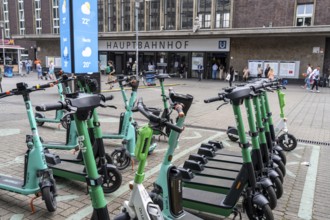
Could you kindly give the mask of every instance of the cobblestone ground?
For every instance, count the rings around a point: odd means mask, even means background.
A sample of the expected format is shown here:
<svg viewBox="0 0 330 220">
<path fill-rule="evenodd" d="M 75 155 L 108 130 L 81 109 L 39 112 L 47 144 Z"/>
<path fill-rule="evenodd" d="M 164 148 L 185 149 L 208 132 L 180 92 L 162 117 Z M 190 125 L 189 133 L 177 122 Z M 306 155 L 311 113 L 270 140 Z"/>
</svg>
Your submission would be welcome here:
<svg viewBox="0 0 330 220">
<path fill-rule="evenodd" d="M 330 219 L 330 191 L 327 186 L 330 182 L 330 175 L 327 171 L 330 151 L 329 146 L 324 144 L 330 142 L 330 118 L 325 115 L 330 109 L 330 88 L 321 88 L 321 93 L 313 93 L 306 91 L 295 85 L 288 85 L 286 92 L 286 106 L 285 110 L 288 121 L 289 131 L 301 140 L 306 140 L 306 143 L 300 142 L 295 150 L 287 153 L 287 173 L 284 183 L 284 193 L 273 213 L 276 219 Z M 177 92 L 188 93 L 194 95 L 194 103 L 188 113 L 186 121 L 187 128 L 181 136 L 179 146 L 175 154 L 174 164 L 178 166 L 182 164 L 190 153 L 195 153 L 200 144 L 208 140 L 215 140 L 222 141 L 227 149 L 234 151 L 239 151 L 237 144 L 229 141 L 224 131 L 229 125 L 234 125 L 234 120 L 229 104 L 216 111 L 220 103 L 214 103 L 206 105 L 202 102 L 205 98 L 214 97 L 227 84 L 223 82 L 170 79 L 166 83 L 171 85 Z M 17 194 L 0 189 L 0 219 L 89 219 L 92 211 L 90 199 L 86 192 L 86 184 L 84 183 L 57 178 L 58 192 L 58 207 L 56 212 L 48 213 L 42 200 L 38 198 L 34 202 L 36 212 L 32 214 L 29 204 L 34 195 L 26 196 Z M 25 135 L 31 133 L 24 108 L 22 97 L 10 97 L 0 100 L 0 173 L 14 176 L 23 177 L 24 155 L 26 150 Z M 123 202 L 129 198 L 128 182 L 132 180 L 137 165 L 122 171 L 123 181 L 121 188 L 114 193 L 106 196 L 108 203 L 108 208 L 112 218 L 119 213 Z M 120 93 L 115 91 L 110 92 L 116 97 L 113 103 L 119 109 L 99 109 L 102 127 L 105 132 L 116 132 L 118 128 L 118 115 L 124 110 Z M 161 161 L 167 147 L 165 139 L 160 138 L 157 149 L 149 158 L 146 173 L 145 186 L 149 191 L 158 174 L 157 168 Z M 44 140 L 65 140 L 65 130 L 56 124 L 47 123 L 38 130 Z M 138 95 L 149 106 L 161 107 L 160 88 L 139 89 Z M 56 101 L 58 97 L 56 88 L 44 91 L 32 93 L 31 98 L 34 105 Z M 16 77 L 9 79 L 5 78 L 3 85 L 4 89 L 12 89 L 17 81 L 23 80 L 31 85 L 38 82 L 34 76 L 29 76 L 25 78 Z M 279 121 L 279 111 L 276 93 L 271 93 L 269 96 L 275 124 Z M 105 140 L 106 152 L 111 153 L 115 147 L 121 146 L 119 140 Z M 218 216 L 210 216 L 203 213 L 194 213 L 205 219 L 222 219 Z M 146 122 L 140 114 L 134 114 L 135 119 L 141 124 Z M 54 117 L 53 113 L 46 113 L 46 117 Z M 107 88 L 103 81 L 102 85 L 103 91 Z M 243 212 L 243 220 L 248 218 Z"/>
</svg>

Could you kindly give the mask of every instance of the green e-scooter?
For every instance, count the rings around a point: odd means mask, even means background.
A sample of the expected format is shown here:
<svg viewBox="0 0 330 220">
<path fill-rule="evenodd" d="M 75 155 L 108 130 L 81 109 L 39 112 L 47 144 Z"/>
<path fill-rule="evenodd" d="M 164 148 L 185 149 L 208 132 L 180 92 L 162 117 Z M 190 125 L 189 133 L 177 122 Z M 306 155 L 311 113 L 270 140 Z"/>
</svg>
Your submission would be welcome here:
<svg viewBox="0 0 330 220">
<path fill-rule="evenodd" d="M 176 131 L 181 134 L 182 130 L 180 127 L 174 125 L 149 111 L 149 110 L 143 103 L 141 98 L 138 102 L 137 107 L 140 113 L 150 120 L 148 124 L 138 129 L 138 133 L 137 144 L 135 150 L 135 156 L 139 161 L 139 165 L 137 171 L 135 175 L 134 182 L 129 185 L 132 191 L 129 200 L 124 202 L 122 210 L 123 212 L 114 219 L 117 220 L 134 220 L 132 219 L 144 220 L 142 219 L 148 220 L 159 219 L 157 220 L 167 219 L 164 214 L 161 210 L 157 203 L 155 204 L 142 184 L 145 176 L 144 169 L 146 164 L 147 158 L 149 152 L 149 148 L 153 134 L 153 127 L 161 125 L 161 126 L 165 126 Z"/>
<path fill-rule="evenodd" d="M 50 123 L 60 123 L 66 130 L 68 127 L 68 119 L 64 118 L 63 119 L 64 111 L 62 110 L 56 111 L 55 118 L 51 119 L 52 118 L 46 118 L 45 115 L 38 112 L 35 115 L 36 122 L 38 126 L 42 126 L 45 122 Z M 58 92 L 60 99 L 60 101 L 64 101 L 64 92 L 62 83 L 65 85 L 66 93 L 71 93 L 70 88 L 68 85 L 68 82 L 75 79 L 75 77 L 69 77 L 61 71 L 59 71 L 59 75 L 60 77 L 56 80 L 60 82 L 55 84 L 57 84 Z"/>
<path fill-rule="evenodd" d="M 36 107 L 39 111 L 43 111 L 58 110 L 62 109 L 74 115 L 74 120 L 76 121 L 77 129 L 79 136 L 79 146 L 82 153 L 86 171 L 85 181 L 89 187 L 89 193 L 92 201 L 93 211 L 92 219 L 99 220 L 108 220 L 110 219 L 105 198 L 102 189 L 104 183 L 102 178 L 99 174 L 94 157 L 91 142 L 89 136 L 87 125 L 87 120 L 91 118 L 95 108 L 101 106 L 103 102 L 113 97 L 105 97 L 99 94 L 91 95 L 92 94 L 74 93 L 72 94 L 68 94 L 64 102 L 60 102 L 52 104 L 42 105 Z"/>
<path fill-rule="evenodd" d="M 139 85 L 139 81 L 134 76 L 130 76 L 119 75 L 117 78 L 124 102 L 125 106 L 125 112 L 121 114 L 120 118 L 119 133 L 113 134 L 103 134 L 103 138 L 108 139 L 122 139 L 123 147 L 117 148 L 111 153 L 111 157 L 113 162 L 116 167 L 120 170 L 127 168 L 131 164 L 131 159 L 134 155 L 134 153 L 136 138 L 137 123 L 133 120 L 133 110 L 137 95 L 137 90 Z M 132 92 L 129 101 L 127 98 L 124 87 L 128 86 L 132 88 Z M 152 152 L 157 145 L 153 137 L 152 143 L 149 149 Z"/>
<path fill-rule="evenodd" d="M 54 181 L 52 170 L 48 168 L 45 158 L 42 143 L 41 143 L 35 120 L 32 106 L 29 94 L 36 91 L 53 86 L 52 82 L 47 84 L 34 86 L 29 88 L 26 83 L 20 82 L 22 83 L 17 83 L 16 88 L 0 94 L 0 98 L 16 95 L 22 95 L 24 100 L 32 134 L 26 136 L 27 151 L 24 157 L 24 178 L 22 179 L 5 175 L 0 175 L 0 189 L 9 191 L 25 195 L 35 194 L 42 197 L 45 202 L 48 211 L 53 212 L 56 210 L 57 206 L 56 199 L 57 193 L 55 179 Z M 33 205 L 31 205 L 33 212 L 34 210 Z"/>
<path fill-rule="evenodd" d="M 283 150 L 287 151 L 291 151 L 295 149 L 297 145 L 297 141 L 294 135 L 288 132 L 287 119 L 285 116 L 284 112 L 285 102 L 285 93 L 282 92 L 282 89 L 286 89 L 284 85 L 279 85 L 275 87 L 275 88 L 277 92 L 279 102 L 280 110 L 280 120 L 279 122 L 274 129 L 275 129 L 276 139 L 277 143 L 281 146 Z"/>
<path fill-rule="evenodd" d="M 241 168 L 227 193 L 219 193 L 207 191 L 200 189 L 183 187 L 183 206 L 190 209 L 197 210 L 223 216 L 229 216 L 232 212 L 237 213 L 236 206 L 242 195 L 243 197 L 243 206 L 250 220 L 251 219 L 267 219 L 271 220 L 274 219 L 269 203 L 265 196 L 260 192 L 256 186 L 256 180 L 255 173 L 250 153 L 249 146 L 246 136 L 243 122 L 240 107 L 243 103 L 245 98 L 250 97 L 251 89 L 248 87 L 238 87 L 226 90 L 226 93 L 220 93 L 217 97 L 205 100 L 206 103 L 224 100 L 222 101 L 229 100 L 232 105 L 236 121 L 237 128 L 240 141 L 240 144 L 243 163 Z"/>
</svg>

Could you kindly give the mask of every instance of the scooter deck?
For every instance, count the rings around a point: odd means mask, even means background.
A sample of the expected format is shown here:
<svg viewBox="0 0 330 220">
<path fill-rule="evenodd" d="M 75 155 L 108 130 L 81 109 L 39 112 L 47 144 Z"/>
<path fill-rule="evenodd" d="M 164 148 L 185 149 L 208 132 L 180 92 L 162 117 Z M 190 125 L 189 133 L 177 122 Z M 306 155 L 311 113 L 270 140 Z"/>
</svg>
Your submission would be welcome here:
<svg viewBox="0 0 330 220">
<path fill-rule="evenodd" d="M 192 172 L 196 175 L 201 176 L 205 176 L 217 178 L 220 178 L 233 180 L 237 177 L 238 173 L 238 172 L 235 171 L 221 170 L 213 168 L 204 168 L 204 170 L 202 171 L 196 171 L 191 169 Z"/>
<path fill-rule="evenodd" d="M 242 153 L 237 151 L 231 151 L 223 149 L 220 149 L 216 151 L 215 154 L 218 155 L 226 155 L 235 157 L 239 157 L 242 158 Z"/>
<path fill-rule="evenodd" d="M 226 197 L 227 196 L 222 194 L 209 192 L 201 190 L 183 187 L 182 191 L 183 193 L 183 206 L 186 208 L 214 214 L 224 216 L 228 216 L 231 214 L 232 210 L 233 207 L 225 206 L 222 202 Z"/>
<path fill-rule="evenodd" d="M 185 179 L 183 179 L 183 186 L 187 188 L 191 188 L 203 190 L 212 192 L 217 193 L 221 193 L 226 194 L 229 190 L 233 184 L 233 180 L 223 179 L 211 177 L 204 176 L 200 176 L 196 175 L 195 177 L 189 180 Z"/>
<path fill-rule="evenodd" d="M 230 162 L 213 161 L 209 160 L 204 166 L 206 168 L 213 168 L 222 170 L 226 170 L 239 172 L 242 166 L 242 164 L 228 163 Z"/>
<path fill-rule="evenodd" d="M 5 176 L 0 175 L 0 185 L 8 185 L 12 187 L 21 188 L 24 184 L 23 180 L 15 177 Z"/>
<path fill-rule="evenodd" d="M 54 176 L 57 176 L 72 180 L 75 180 L 85 182 L 86 180 L 85 178 L 86 174 L 84 171 L 85 167 L 84 165 L 61 161 L 61 163 L 55 165 L 49 164 L 48 163 L 48 167 L 52 169 L 53 171 Z"/>
<path fill-rule="evenodd" d="M 64 161 L 76 163 L 82 163 L 83 161 L 82 159 L 76 158 L 78 157 L 78 153 L 76 154 L 67 154 L 63 153 L 63 154 L 56 152 L 56 156 L 57 155 L 60 157 L 61 161 Z"/>
<path fill-rule="evenodd" d="M 238 157 L 229 155 L 222 155 L 218 154 L 213 157 L 208 157 L 207 156 L 208 160 L 213 161 L 219 161 L 233 163 L 238 164 L 242 164 L 243 162 L 243 161 L 242 157 Z"/>
</svg>

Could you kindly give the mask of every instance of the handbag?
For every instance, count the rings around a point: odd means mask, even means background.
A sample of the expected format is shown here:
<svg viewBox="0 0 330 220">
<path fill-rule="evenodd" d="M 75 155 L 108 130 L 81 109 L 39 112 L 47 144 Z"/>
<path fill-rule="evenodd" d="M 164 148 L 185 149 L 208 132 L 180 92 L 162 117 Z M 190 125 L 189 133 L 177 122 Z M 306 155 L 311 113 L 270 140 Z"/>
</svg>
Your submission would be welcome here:
<svg viewBox="0 0 330 220">
<path fill-rule="evenodd" d="M 226 79 L 226 81 L 229 81 L 230 79 L 230 74 L 227 74 Z"/>
</svg>

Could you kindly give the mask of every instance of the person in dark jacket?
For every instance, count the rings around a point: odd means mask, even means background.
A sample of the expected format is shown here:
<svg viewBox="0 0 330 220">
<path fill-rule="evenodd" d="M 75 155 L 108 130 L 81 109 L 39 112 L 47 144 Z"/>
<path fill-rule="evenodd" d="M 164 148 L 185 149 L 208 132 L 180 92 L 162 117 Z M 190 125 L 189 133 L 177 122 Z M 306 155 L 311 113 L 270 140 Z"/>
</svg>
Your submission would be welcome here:
<svg viewBox="0 0 330 220">
<path fill-rule="evenodd" d="M 232 84 L 234 77 L 234 70 L 233 66 L 230 66 L 229 71 L 230 76 L 229 83 L 230 88 L 232 85 Z"/>
</svg>

